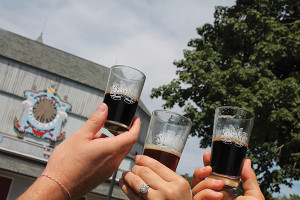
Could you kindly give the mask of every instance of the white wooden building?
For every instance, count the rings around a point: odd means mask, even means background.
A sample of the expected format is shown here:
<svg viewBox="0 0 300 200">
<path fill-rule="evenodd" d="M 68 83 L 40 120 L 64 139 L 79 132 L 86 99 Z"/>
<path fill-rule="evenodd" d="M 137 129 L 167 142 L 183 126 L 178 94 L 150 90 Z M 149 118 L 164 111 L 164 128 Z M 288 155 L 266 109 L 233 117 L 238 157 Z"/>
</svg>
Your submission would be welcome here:
<svg viewBox="0 0 300 200">
<path fill-rule="evenodd" d="M 5 199 L 14 200 L 42 173 L 48 159 L 44 149 L 49 147 L 49 139 L 38 137 L 31 134 L 24 133 L 22 139 L 18 138 L 18 131 L 14 125 L 14 120 L 22 117 L 23 110 L 24 92 L 30 90 L 35 85 L 37 90 L 44 90 L 53 85 L 57 95 L 61 97 L 67 96 L 67 102 L 72 105 L 71 111 L 67 111 L 68 117 L 62 129 L 66 137 L 80 128 L 97 107 L 103 100 L 109 68 L 78 57 L 54 48 L 43 44 L 41 40 L 35 41 L 7 31 L 0 28 L 0 142 L 0 200 Z M 138 142 L 134 146 L 129 155 L 125 158 L 121 164 L 117 174 L 116 181 L 120 178 L 122 171 L 131 169 L 134 164 L 133 159 L 134 155 L 142 153 L 143 145 L 146 136 L 151 114 L 140 100 L 136 115 L 141 116 L 142 126 Z M 111 178 L 81 198 L 91 200 L 98 199 L 106 199 L 110 188 Z M 112 195 L 112 199 L 127 199 L 116 182 Z M 61 141 L 57 141 L 55 144 L 56 147 Z"/>
</svg>

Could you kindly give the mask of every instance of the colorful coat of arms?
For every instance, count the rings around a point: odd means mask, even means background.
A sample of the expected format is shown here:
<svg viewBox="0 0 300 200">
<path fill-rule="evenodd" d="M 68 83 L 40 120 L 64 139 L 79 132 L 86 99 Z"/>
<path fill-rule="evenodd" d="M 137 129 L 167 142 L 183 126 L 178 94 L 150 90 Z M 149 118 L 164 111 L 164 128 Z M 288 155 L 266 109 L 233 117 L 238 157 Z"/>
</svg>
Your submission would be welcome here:
<svg viewBox="0 0 300 200">
<path fill-rule="evenodd" d="M 19 120 L 15 117 L 14 123 L 15 127 L 18 131 L 18 138 L 23 139 L 23 133 L 29 133 L 39 137 L 50 139 L 50 147 L 54 147 L 55 141 L 64 139 L 65 133 L 62 133 L 62 127 L 68 116 L 66 112 L 71 110 L 71 105 L 67 101 L 66 95 L 63 101 L 55 92 L 55 89 L 51 87 L 46 90 L 40 91 L 36 91 L 36 86 L 32 86 L 32 90 L 27 90 L 23 92 L 26 98 L 22 103 L 24 108 L 22 116 Z"/>
</svg>

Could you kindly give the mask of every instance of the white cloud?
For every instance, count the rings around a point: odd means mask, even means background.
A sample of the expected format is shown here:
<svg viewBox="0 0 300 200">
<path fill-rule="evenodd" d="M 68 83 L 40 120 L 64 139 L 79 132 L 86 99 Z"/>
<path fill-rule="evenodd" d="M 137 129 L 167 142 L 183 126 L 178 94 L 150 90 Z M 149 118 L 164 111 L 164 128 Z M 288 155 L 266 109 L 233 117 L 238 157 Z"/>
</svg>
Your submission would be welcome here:
<svg viewBox="0 0 300 200">
<path fill-rule="evenodd" d="M 103 65 L 109 67 L 117 63 L 136 67 L 145 73 L 147 77 L 144 89 L 141 98 L 151 112 L 155 109 L 160 109 L 163 103 L 162 99 L 150 99 L 151 89 L 169 83 L 175 76 L 176 67 L 172 64 L 174 60 L 179 60 L 183 58 L 183 50 L 187 48 L 187 44 L 190 39 L 197 37 L 196 28 L 208 23 L 213 23 L 214 5 L 233 5 L 234 0 L 223 1 L 219 0 L 204 1 L 192 0 L 167 0 L 163 1 L 155 0 L 151 1 L 141 0 L 124 1 L 110 0 L 82 0 L 74 1 L 70 0 L 64 1 L 55 0 L 47 1 L 40 1 L 34 0 L 30 1 L 22 0 L 18 1 L 2 0 L 0 10 L 0 27 L 7 30 L 34 40 L 39 36 L 47 17 L 43 38 L 45 44 Z M 178 166 L 177 172 L 181 174 L 188 173 L 190 176 L 197 167 L 203 166 L 202 157 L 204 150 L 199 148 L 199 138 L 188 138 L 187 143 Z M 173 111 L 182 112 L 180 108 L 174 108 Z"/>
</svg>

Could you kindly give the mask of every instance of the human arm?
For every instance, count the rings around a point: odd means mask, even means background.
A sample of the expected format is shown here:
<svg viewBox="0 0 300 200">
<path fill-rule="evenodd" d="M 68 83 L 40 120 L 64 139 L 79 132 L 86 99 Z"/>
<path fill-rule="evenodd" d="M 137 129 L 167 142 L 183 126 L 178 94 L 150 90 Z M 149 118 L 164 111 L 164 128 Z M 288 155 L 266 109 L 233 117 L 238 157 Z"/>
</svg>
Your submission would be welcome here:
<svg viewBox="0 0 300 200">
<path fill-rule="evenodd" d="M 133 125 L 129 131 L 117 136 L 111 137 L 107 137 L 99 131 L 106 121 L 108 109 L 105 103 L 100 103 L 96 110 L 82 127 L 77 131 L 72 134 L 63 142 L 55 148 L 43 173 L 56 179 L 66 188 L 71 195 L 73 199 L 77 199 L 89 191 L 109 178 L 118 167 L 122 161 L 130 151 L 132 147 L 137 140 L 141 125 L 140 120 L 138 117 L 133 120 Z M 54 181 L 47 177 L 41 176 L 24 194 L 19 197 L 19 200 L 30 199 L 47 199 L 48 195 L 52 199 L 68 199 L 68 195 L 66 191 Z"/>
<path fill-rule="evenodd" d="M 189 183 L 181 176 L 176 173 L 159 162 L 147 156 L 139 155 L 135 157 L 135 161 L 136 165 L 132 168 L 131 172 L 126 173 L 119 181 L 120 186 L 126 195 L 132 200 L 137 199 L 141 199 L 139 195 L 139 189 L 142 184 L 147 184 L 150 186 L 147 193 L 143 194 L 142 198 L 149 200 L 162 200 L 166 199 L 171 200 L 192 200 L 191 192 Z"/>
</svg>

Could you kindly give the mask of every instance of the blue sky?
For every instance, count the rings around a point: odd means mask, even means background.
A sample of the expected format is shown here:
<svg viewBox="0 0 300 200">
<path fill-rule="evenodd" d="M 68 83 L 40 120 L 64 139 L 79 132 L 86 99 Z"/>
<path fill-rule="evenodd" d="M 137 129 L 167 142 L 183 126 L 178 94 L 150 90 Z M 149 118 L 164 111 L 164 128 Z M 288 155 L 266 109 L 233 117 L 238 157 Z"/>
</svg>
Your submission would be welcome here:
<svg viewBox="0 0 300 200">
<path fill-rule="evenodd" d="M 163 0 L 133 0 L 129 1 L 119 0 L 81 0 L 73 1 L 69 0 L 63 1 L 58 0 L 44 1 L 33 0 L 29 1 L 23 0 L 16 1 L 8 0 L 2 0 L 0 8 L 0 28 L 4 29 L 34 40 L 43 32 L 43 40 L 45 44 L 108 67 L 118 64 L 123 64 L 137 68 L 144 72 L 147 77 L 141 99 L 146 105 L 150 112 L 157 109 L 161 109 L 163 103 L 161 99 L 153 99 L 149 97 L 152 88 L 156 88 L 164 84 L 168 84 L 176 75 L 176 67 L 172 64 L 176 60 L 183 59 L 183 50 L 188 48 L 187 44 L 190 39 L 198 37 L 195 29 L 207 23 L 212 23 L 215 5 L 230 6 L 234 4 L 234 0 L 212 0 L 208 1 L 190 0 Z M 188 139 L 178 167 L 177 172 L 181 174 L 187 173 L 191 176 L 196 168 L 203 165 L 202 156 L 204 151 L 210 151 L 210 149 L 203 150 L 198 147 L 199 139 L 194 137 Z M 293 189 L 283 187 L 281 195 L 291 193 L 300 194 L 300 185 L 298 181 Z M 171 111 L 181 112 L 180 108 L 175 108 Z"/>
</svg>

